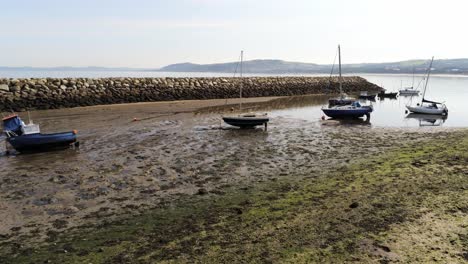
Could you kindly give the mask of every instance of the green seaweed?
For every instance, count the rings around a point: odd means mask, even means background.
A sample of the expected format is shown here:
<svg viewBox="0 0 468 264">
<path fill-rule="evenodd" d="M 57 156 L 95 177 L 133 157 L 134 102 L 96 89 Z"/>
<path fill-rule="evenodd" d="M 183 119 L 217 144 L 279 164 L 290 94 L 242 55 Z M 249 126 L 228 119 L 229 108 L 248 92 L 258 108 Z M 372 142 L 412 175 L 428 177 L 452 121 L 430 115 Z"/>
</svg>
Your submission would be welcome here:
<svg viewBox="0 0 468 264">
<path fill-rule="evenodd" d="M 155 263 L 191 262 L 210 263 L 239 262 L 258 263 L 279 262 L 290 263 L 323 262 L 359 262 L 400 260 L 404 262 L 437 260 L 450 262 L 467 260 L 468 256 L 467 228 L 468 224 L 468 139 L 466 131 L 452 133 L 443 139 L 397 149 L 365 161 L 357 162 L 330 171 L 297 177 L 286 177 L 248 187 L 228 187 L 222 196 L 213 194 L 184 197 L 166 206 L 152 209 L 137 215 L 122 216 L 117 220 L 72 229 L 50 237 L 48 242 L 19 247 L 17 243 L 3 241 L 0 251 L 0 263 Z M 398 248 L 393 246 L 406 236 L 400 231 L 422 221 L 428 214 L 436 216 L 435 221 L 441 225 L 448 223 L 444 233 L 450 243 L 431 250 L 430 254 L 423 252 L 417 243 L 425 244 L 417 239 L 413 248 Z M 431 236 L 431 230 L 418 230 L 420 236 Z M 424 254 L 432 259 L 423 258 Z"/>
</svg>

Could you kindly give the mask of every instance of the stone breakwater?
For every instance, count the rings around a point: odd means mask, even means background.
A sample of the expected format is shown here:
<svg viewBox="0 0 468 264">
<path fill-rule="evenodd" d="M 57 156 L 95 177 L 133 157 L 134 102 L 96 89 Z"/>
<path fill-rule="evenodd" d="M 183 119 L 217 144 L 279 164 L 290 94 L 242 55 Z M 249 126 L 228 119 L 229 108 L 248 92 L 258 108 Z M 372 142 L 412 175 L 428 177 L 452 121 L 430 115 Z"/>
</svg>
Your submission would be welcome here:
<svg viewBox="0 0 468 264">
<path fill-rule="evenodd" d="M 314 94 L 331 94 L 339 92 L 338 79 L 325 77 L 266 77 L 226 78 L 212 77 L 214 78 L 101 78 L 97 79 L 85 78 L 44 78 L 22 79 L 0 79 L 0 111 L 24 111 L 30 109 L 51 109 L 82 106 L 139 102 L 185 100 L 236 98 L 239 96 L 239 88 L 243 85 L 243 97 L 252 97 L 283 96 Z M 346 93 L 356 93 L 360 91 L 378 92 L 381 88 L 360 77 L 345 77 L 343 87 Z"/>
</svg>

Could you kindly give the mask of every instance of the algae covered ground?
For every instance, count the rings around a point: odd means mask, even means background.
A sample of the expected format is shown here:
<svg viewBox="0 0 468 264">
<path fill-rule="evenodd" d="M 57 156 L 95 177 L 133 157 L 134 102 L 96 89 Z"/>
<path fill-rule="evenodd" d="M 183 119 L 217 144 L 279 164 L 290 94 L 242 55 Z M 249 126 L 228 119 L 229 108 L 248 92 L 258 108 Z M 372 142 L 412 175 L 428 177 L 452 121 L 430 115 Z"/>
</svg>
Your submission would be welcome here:
<svg viewBox="0 0 468 264">
<path fill-rule="evenodd" d="M 59 233 L 50 231 L 45 242 L 25 244 L 4 241 L 0 246 L 0 263 L 227 263 L 308 263 L 373 262 L 390 263 L 427 262 L 462 263 L 468 261 L 468 134 L 466 130 L 448 133 L 437 139 L 397 148 L 365 160 L 311 174 L 280 178 L 248 186 L 237 186 L 228 188 L 217 194 L 212 193 L 186 196 L 135 215 L 128 215 L 94 225 L 82 226 Z"/>
</svg>

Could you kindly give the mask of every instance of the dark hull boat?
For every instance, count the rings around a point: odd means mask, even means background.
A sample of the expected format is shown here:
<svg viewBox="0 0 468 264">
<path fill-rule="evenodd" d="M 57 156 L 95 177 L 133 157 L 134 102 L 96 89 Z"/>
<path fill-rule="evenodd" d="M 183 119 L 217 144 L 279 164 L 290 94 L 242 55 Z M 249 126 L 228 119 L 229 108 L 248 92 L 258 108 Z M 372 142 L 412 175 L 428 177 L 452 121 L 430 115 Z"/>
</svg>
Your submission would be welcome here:
<svg viewBox="0 0 468 264">
<path fill-rule="evenodd" d="M 354 106 L 342 106 L 344 107 L 339 107 L 323 108 L 322 110 L 328 117 L 340 119 L 345 118 L 358 118 L 366 116 L 370 116 L 370 114 L 373 110 L 374 109 L 370 106 L 352 107 Z"/>
<path fill-rule="evenodd" d="M 235 116 L 223 117 L 224 122 L 230 125 L 242 128 L 252 128 L 258 126 L 265 125 L 269 122 L 269 118 L 266 116 L 260 116 L 251 115 L 253 116 L 243 115 L 245 116 L 241 115 L 239 116 Z"/>
<path fill-rule="evenodd" d="M 222 118 L 224 122 L 232 126 L 235 126 L 241 128 L 253 128 L 257 126 L 264 126 L 267 130 L 267 124 L 270 120 L 267 113 L 263 114 L 251 113 L 244 113 L 244 114 L 224 116 Z M 243 51 L 241 51 L 240 60 L 240 77 L 243 81 L 242 77 Z M 242 99 L 242 96 L 243 82 L 241 82 L 239 93 L 239 98 Z M 239 110 L 242 111 L 242 100 L 239 103 Z M 237 72 L 237 67 L 236 70 Z"/>
<path fill-rule="evenodd" d="M 40 131 L 39 126 L 31 123 L 26 125 L 16 114 L 3 118 L 4 132 L 6 136 L 6 140 L 16 151 L 24 153 L 25 152 L 34 152 L 54 150 L 67 148 L 71 146 L 78 146 L 77 137 L 77 131 L 66 132 L 50 134 L 41 134 Z"/>
<path fill-rule="evenodd" d="M 74 132 L 62 132 L 64 133 L 44 134 L 39 134 L 41 133 L 24 135 L 13 137 L 7 138 L 7 142 L 11 144 L 16 151 L 23 152 L 36 152 L 52 150 L 68 148 L 69 147 L 76 144 L 77 140 L 76 133 Z"/>
<path fill-rule="evenodd" d="M 368 100 L 375 101 L 375 99 L 376 95 L 361 95 L 357 98 L 362 99 Z"/>
<path fill-rule="evenodd" d="M 392 94 L 392 92 L 388 93 L 384 92 L 382 92 L 378 94 L 378 97 L 381 98 L 396 98 L 398 94 L 397 92 L 393 92 Z"/>
</svg>

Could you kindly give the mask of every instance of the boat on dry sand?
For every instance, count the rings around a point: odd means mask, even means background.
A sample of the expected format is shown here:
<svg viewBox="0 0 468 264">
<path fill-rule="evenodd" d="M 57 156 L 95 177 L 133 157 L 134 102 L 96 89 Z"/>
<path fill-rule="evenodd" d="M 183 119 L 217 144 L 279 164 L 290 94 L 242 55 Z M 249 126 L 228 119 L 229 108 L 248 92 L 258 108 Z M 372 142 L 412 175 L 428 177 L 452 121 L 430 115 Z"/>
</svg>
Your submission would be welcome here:
<svg viewBox="0 0 468 264">
<path fill-rule="evenodd" d="M 6 137 L 6 142 L 10 144 L 16 151 L 24 153 L 25 152 L 36 152 L 67 148 L 71 146 L 78 146 L 80 142 L 77 142 L 77 131 L 75 130 L 67 132 L 48 134 L 44 134 L 40 133 L 40 129 L 38 124 L 33 124 L 31 120 L 29 124 L 25 124 L 18 115 L 14 114 L 2 118 L 3 126 L 3 132 Z"/>
<path fill-rule="evenodd" d="M 260 113 L 243 113 L 235 115 L 231 115 L 223 116 L 222 118 L 224 122 L 232 126 L 243 128 L 255 128 L 253 127 L 264 125 L 266 129 L 268 121 L 270 120 L 267 113 Z M 243 51 L 241 51 L 240 60 L 240 74 L 241 82 L 239 92 L 240 103 L 239 104 L 239 111 L 242 112 L 242 102 L 243 80 L 243 75 L 242 77 L 243 69 Z"/>
</svg>

